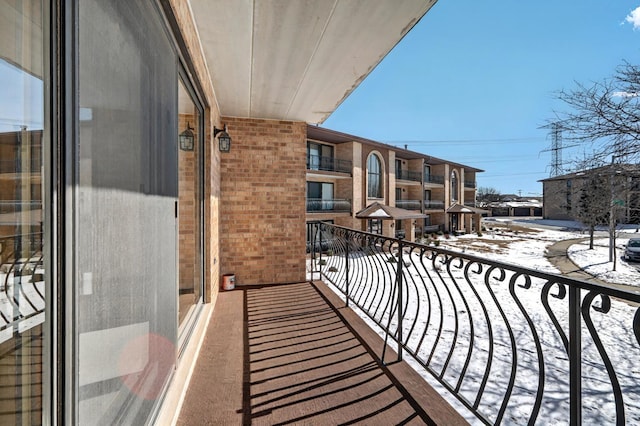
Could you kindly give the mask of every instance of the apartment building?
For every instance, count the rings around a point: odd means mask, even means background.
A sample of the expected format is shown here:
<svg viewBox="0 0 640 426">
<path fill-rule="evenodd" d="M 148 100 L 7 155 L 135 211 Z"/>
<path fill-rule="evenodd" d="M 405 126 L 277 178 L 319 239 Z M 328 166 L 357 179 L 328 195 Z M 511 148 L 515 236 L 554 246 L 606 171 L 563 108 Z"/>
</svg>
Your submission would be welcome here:
<svg viewBox="0 0 640 426">
<path fill-rule="evenodd" d="M 430 232 L 438 230 L 452 232 L 471 232 L 478 229 L 480 217 L 487 212 L 475 207 L 476 177 L 483 170 L 363 138 L 311 125 L 307 125 L 307 208 L 306 221 L 330 221 L 338 225 L 411 240 Z M 402 209 L 416 214 L 400 220 L 360 219 L 358 213 L 373 203 Z"/>
<path fill-rule="evenodd" d="M 612 204 L 618 221 L 622 223 L 635 224 L 640 224 L 640 166 L 632 164 L 615 164 L 566 174 L 541 180 L 543 184 L 543 215 L 544 219 L 565 220 L 578 220 L 578 213 L 584 191 L 599 191 L 606 205 Z M 601 188 L 596 189 L 593 182 L 600 182 Z"/>
</svg>

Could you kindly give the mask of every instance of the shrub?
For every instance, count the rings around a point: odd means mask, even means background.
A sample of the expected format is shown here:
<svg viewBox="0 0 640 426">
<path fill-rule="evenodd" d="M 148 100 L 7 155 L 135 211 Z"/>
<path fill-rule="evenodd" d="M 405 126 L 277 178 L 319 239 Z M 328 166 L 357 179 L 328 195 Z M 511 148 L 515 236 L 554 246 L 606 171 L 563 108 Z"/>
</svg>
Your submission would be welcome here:
<svg viewBox="0 0 640 426">
<path fill-rule="evenodd" d="M 319 265 L 323 266 L 326 265 L 327 261 L 326 263 L 326 260 L 322 259 L 319 261 Z"/>
<path fill-rule="evenodd" d="M 332 266 L 329 269 L 328 267 L 328 272 L 338 272 L 338 269 L 336 267 Z"/>
<path fill-rule="evenodd" d="M 395 263 L 397 262 L 396 258 L 392 256 L 393 257 L 388 258 L 387 261 L 389 263 Z"/>
<path fill-rule="evenodd" d="M 327 252 L 327 256 L 331 257 L 332 256 L 334 255 L 334 251 L 332 250 L 328 250 Z"/>
</svg>

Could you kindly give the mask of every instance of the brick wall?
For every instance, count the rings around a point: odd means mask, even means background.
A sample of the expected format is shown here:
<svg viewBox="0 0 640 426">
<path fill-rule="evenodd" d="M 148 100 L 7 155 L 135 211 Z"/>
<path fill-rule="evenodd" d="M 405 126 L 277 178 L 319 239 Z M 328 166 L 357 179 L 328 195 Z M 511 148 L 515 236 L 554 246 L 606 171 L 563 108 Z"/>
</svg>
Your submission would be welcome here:
<svg viewBox="0 0 640 426">
<path fill-rule="evenodd" d="M 231 152 L 221 155 L 220 251 L 221 255 L 221 273 L 235 273 L 237 285 L 300 282 L 306 279 L 305 269 L 306 163 L 306 123 L 299 122 L 222 117 L 222 121 L 227 125 L 232 141 Z"/>
</svg>

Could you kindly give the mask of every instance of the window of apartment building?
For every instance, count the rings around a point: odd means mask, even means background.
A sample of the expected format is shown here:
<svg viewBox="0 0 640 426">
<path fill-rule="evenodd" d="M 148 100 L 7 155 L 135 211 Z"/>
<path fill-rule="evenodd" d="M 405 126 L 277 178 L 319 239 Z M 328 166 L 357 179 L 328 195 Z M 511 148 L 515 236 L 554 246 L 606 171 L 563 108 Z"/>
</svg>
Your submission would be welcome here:
<svg viewBox="0 0 640 426">
<path fill-rule="evenodd" d="M 309 141 L 307 143 L 307 169 L 312 170 L 325 170 L 329 171 L 333 170 L 334 147 L 332 146 Z"/>
<path fill-rule="evenodd" d="M 459 198 L 459 185 L 458 176 L 456 171 L 452 171 L 451 174 L 450 178 L 451 192 L 451 201 L 453 202 L 457 202 Z"/>
<path fill-rule="evenodd" d="M 396 187 L 395 192 L 396 201 L 399 201 L 403 199 L 402 196 L 402 192 L 403 192 L 402 188 L 397 188 Z"/>
<path fill-rule="evenodd" d="M 398 159 L 396 159 L 395 162 L 395 170 L 396 178 L 399 179 L 402 177 L 402 160 Z"/>
<path fill-rule="evenodd" d="M 368 219 L 367 222 L 367 231 L 374 234 L 382 234 L 382 220 L 380 219 Z"/>
<path fill-rule="evenodd" d="M 369 198 L 383 198 L 383 188 L 382 163 L 380 159 L 377 154 L 371 153 L 367 161 L 367 187 L 368 189 L 367 194 Z"/>
<path fill-rule="evenodd" d="M 431 169 L 430 165 L 426 165 L 425 163 L 424 168 L 424 178 L 425 182 L 427 182 L 429 181 L 429 177 L 431 174 Z"/>
<path fill-rule="evenodd" d="M 36 1 L 1 1 L 0 50 L 0 286 L 0 318 L 0 398 L 2 405 L 0 412 L 0 424 L 40 424 L 54 408 L 51 403 L 52 368 L 51 309 L 54 300 L 52 260 L 52 236 L 53 210 L 51 194 L 51 131 L 50 110 L 47 103 L 51 96 L 49 47 L 50 37 L 48 2 Z"/>
<path fill-rule="evenodd" d="M 325 182 L 307 182 L 307 211 L 333 210 L 334 188 L 334 184 Z"/>
</svg>

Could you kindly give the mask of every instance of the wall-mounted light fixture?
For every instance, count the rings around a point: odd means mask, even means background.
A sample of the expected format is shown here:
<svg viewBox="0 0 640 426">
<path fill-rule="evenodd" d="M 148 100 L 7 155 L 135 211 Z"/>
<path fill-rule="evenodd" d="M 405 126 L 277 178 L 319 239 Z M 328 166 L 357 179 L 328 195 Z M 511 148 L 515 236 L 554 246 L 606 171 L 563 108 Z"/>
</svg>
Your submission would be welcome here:
<svg viewBox="0 0 640 426">
<path fill-rule="evenodd" d="M 187 129 L 180 133 L 179 138 L 179 145 L 181 150 L 186 151 L 194 151 L 194 137 L 193 128 L 191 128 L 189 122 L 187 124 Z"/>
<path fill-rule="evenodd" d="M 214 138 L 218 137 L 219 145 L 219 150 L 222 152 L 230 152 L 231 142 L 231 138 L 227 132 L 227 128 L 225 123 L 224 129 L 219 129 L 214 126 Z"/>
</svg>

